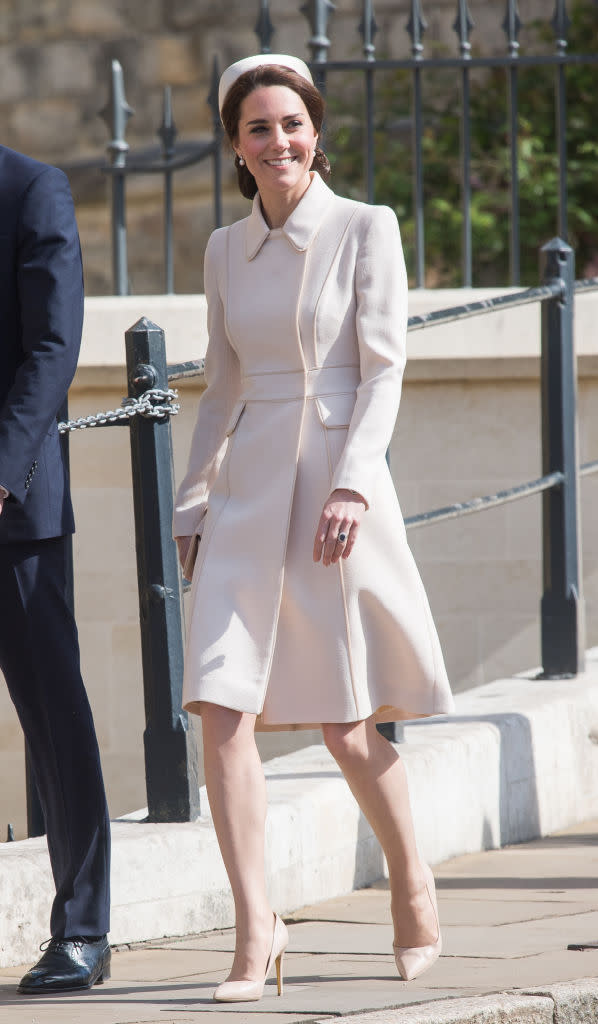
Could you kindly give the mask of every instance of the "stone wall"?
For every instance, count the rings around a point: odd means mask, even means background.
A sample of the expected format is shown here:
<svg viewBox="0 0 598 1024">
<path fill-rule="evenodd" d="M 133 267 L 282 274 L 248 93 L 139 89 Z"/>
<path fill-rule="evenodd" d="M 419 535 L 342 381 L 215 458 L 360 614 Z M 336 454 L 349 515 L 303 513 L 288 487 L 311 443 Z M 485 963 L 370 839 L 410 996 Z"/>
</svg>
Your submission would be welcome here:
<svg viewBox="0 0 598 1024">
<path fill-rule="evenodd" d="M 89 161 L 103 156 L 109 132 L 97 113 L 107 101 L 109 68 L 112 58 L 119 58 L 124 69 L 127 98 L 135 111 L 126 134 L 132 150 L 153 142 L 161 117 L 163 85 L 172 85 L 175 117 L 181 140 L 205 138 L 211 133 L 211 115 L 206 102 L 212 61 L 217 55 L 221 67 L 258 47 L 254 27 L 260 4 L 251 0 L 230 0 L 217 6 L 210 0 L 41 0 L 2 0 L 0 7 L 0 120 L 3 143 L 40 159 L 66 166 L 75 195 L 83 247 L 88 294 L 111 293 L 111 269 L 108 179 L 100 170 L 89 168 Z M 210 167 L 202 166 L 176 176 L 176 291 L 193 292 L 202 290 L 201 266 L 206 239 L 213 225 Z M 139 294 L 162 291 L 162 205 L 159 179 L 147 177 L 130 181 L 128 210 L 131 293 Z M 379 27 L 376 43 L 379 55 L 409 56 L 410 40 L 405 28 L 408 17 L 408 0 L 377 0 L 374 6 Z M 271 5 L 276 30 L 271 47 L 308 57 L 309 24 L 300 12 L 301 0 L 279 0 Z M 357 31 L 362 5 L 354 0 L 339 0 L 329 24 L 332 58 L 361 56 L 361 41 Z M 475 24 L 471 42 L 480 52 L 505 52 L 505 39 L 501 26 L 505 6 L 494 0 L 469 0 Z M 423 5 L 428 22 L 425 43 L 429 53 L 440 45 L 456 53 L 456 37 L 452 29 L 457 0 L 427 0 Z M 243 214 L 247 207 L 235 190 L 228 170 L 225 223 Z M 519 6 L 526 24 L 546 13 L 546 0 L 528 0 Z"/>
</svg>

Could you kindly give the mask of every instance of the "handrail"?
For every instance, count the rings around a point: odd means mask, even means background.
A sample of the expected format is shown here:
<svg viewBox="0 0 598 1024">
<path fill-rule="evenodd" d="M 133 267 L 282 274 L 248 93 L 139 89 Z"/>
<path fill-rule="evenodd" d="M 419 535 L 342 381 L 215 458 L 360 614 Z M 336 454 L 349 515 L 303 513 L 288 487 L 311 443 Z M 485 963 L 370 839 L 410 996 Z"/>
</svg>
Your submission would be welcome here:
<svg viewBox="0 0 598 1024">
<path fill-rule="evenodd" d="M 205 360 L 200 359 L 174 364 L 168 365 L 167 369 L 169 381 L 175 381 L 190 378 L 197 376 L 203 376 Z"/>
<path fill-rule="evenodd" d="M 537 302 L 543 302 L 562 295 L 563 289 L 563 283 L 558 279 L 550 283 L 525 289 L 514 294 L 507 294 L 479 300 L 461 305 L 412 316 L 408 317 L 408 330 L 412 331 L 442 323 L 452 322 L 491 312 L 498 311 L 507 308 L 514 308 Z"/>
<path fill-rule="evenodd" d="M 593 278 L 588 278 L 576 280 L 574 286 L 575 293 L 582 293 L 584 292 L 598 290 L 598 277 L 591 277 Z"/>
<path fill-rule="evenodd" d="M 407 529 L 442 521 L 459 518 L 465 515 L 479 512 L 545 491 L 562 484 L 564 480 L 564 474 L 557 471 L 532 481 L 490 495 L 474 498 L 462 503 L 458 503 L 405 518 L 404 522 Z"/>
<path fill-rule="evenodd" d="M 594 460 L 584 464 L 580 465 L 579 470 L 579 477 L 585 477 L 591 475 L 598 472 L 598 460 Z"/>
<path fill-rule="evenodd" d="M 432 510 L 405 518 L 404 522 L 407 529 L 420 527 L 433 523 L 460 518 L 466 515 L 484 511 L 517 500 L 531 496 L 561 485 L 564 480 L 564 474 L 558 471 L 539 478 L 490 495 L 474 498 L 467 501 Z M 578 472 L 580 477 L 588 476 L 598 472 L 598 460 L 579 465 Z"/>
</svg>

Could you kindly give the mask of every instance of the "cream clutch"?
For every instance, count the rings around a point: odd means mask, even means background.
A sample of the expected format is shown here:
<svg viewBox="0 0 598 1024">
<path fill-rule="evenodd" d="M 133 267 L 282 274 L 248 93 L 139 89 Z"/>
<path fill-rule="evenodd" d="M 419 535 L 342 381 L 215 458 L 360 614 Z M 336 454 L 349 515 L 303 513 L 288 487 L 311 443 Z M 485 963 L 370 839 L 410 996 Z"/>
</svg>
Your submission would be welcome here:
<svg viewBox="0 0 598 1024">
<path fill-rule="evenodd" d="M 199 543 L 201 538 L 198 534 L 194 534 L 192 537 L 187 554 L 183 567 L 183 575 L 185 579 L 191 581 L 193 575 L 193 571 L 197 557 Z"/>
</svg>

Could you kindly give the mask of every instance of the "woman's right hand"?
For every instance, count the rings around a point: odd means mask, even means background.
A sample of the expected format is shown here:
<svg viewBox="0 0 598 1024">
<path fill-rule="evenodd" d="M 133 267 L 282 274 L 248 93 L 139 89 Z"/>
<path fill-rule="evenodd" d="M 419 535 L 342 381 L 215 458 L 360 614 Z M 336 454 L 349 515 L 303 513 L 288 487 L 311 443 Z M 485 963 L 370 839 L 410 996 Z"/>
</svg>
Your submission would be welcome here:
<svg viewBox="0 0 598 1024">
<path fill-rule="evenodd" d="M 192 535 L 190 536 L 186 536 L 176 537 L 175 540 L 177 545 L 179 561 L 182 568 L 184 567 L 192 539 Z"/>
</svg>

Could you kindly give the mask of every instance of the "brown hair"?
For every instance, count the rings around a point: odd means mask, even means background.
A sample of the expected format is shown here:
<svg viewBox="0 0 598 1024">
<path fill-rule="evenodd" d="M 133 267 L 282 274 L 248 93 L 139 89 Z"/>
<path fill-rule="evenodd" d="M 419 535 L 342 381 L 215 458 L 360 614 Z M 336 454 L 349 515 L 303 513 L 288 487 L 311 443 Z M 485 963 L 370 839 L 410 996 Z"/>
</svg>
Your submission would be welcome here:
<svg viewBox="0 0 598 1024">
<path fill-rule="evenodd" d="M 321 133 L 325 110 L 324 100 L 319 91 L 310 83 L 294 71 L 281 65 L 261 65 L 242 74 L 233 84 L 226 95 L 221 114 L 222 120 L 227 135 L 232 145 L 237 140 L 241 105 L 244 99 L 257 88 L 264 86 L 284 86 L 289 88 L 301 98 L 307 110 L 317 135 Z M 243 196 L 252 199 L 258 191 L 256 181 L 246 165 L 240 165 L 238 156 L 235 156 L 239 188 Z M 317 171 L 326 182 L 330 174 L 330 164 L 323 150 L 317 145 L 311 169 Z"/>
</svg>

